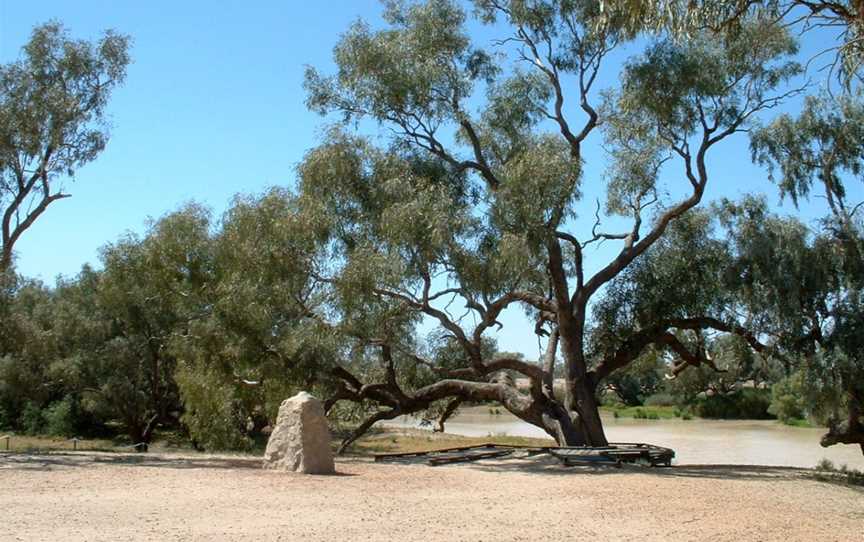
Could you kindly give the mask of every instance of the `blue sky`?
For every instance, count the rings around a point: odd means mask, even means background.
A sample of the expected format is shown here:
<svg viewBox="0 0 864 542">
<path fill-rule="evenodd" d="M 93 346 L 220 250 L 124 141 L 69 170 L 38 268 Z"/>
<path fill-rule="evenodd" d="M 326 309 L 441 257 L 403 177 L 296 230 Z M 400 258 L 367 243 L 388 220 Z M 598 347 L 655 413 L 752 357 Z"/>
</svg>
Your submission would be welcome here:
<svg viewBox="0 0 864 542">
<path fill-rule="evenodd" d="M 375 0 L 327 2 L 260 2 L 255 8 L 244 2 L 210 2 L 22 1 L 0 0 L 0 62 L 16 59 L 33 26 L 53 18 L 62 21 L 75 37 L 94 39 L 109 27 L 134 37 L 133 58 L 125 85 L 114 92 L 109 109 L 113 126 L 108 147 L 96 161 L 78 171 L 75 181 L 65 183 L 73 197 L 54 204 L 16 245 L 19 273 L 52 281 L 57 274 L 74 275 L 85 262 L 97 262 L 98 247 L 128 230 L 141 231 L 146 217 L 158 217 L 190 198 L 212 205 L 218 216 L 237 192 L 259 192 L 267 186 L 289 184 L 294 178 L 293 168 L 316 139 L 322 119 L 305 110 L 302 80 L 304 65 L 326 66 L 338 34 L 360 15 L 375 17 L 379 9 Z"/>
<path fill-rule="evenodd" d="M 380 24 L 378 0 L 327 0 L 319 2 L 151 2 L 0 0 L 0 63 L 16 59 L 33 26 L 54 18 L 63 22 L 75 37 L 94 39 L 107 27 L 132 36 L 134 44 L 127 82 L 115 92 L 109 108 L 112 126 L 110 144 L 95 162 L 81 169 L 74 180 L 64 182 L 73 197 L 57 203 L 28 231 L 16 247 L 18 271 L 51 282 L 58 274 L 73 276 L 85 262 L 98 263 L 98 248 L 128 231 L 141 232 L 148 217 L 158 217 L 193 199 L 211 206 L 218 218 L 236 193 L 259 192 L 272 185 L 292 185 L 295 166 L 317 140 L 325 121 L 304 108 L 303 71 L 306 64 L 332 72 L 331 52 L 340 34 L 359 16 Z M 722 144 L 712 158 L 712 178 L 706 198 L 736 197 L 753 191 L 765 193 L 772 204 L 778 201 L 776 189 L 767 180 L 765 172 L 750 164 L 746 136 Z M 504 319 L 526 332 L 512 330 L 500 336 L 501 348 L 536 354 L 536 342 L 517 311 Z M 593 208 L 603 155 L 596 136 L 586 152 L 586 211 Z M 622 54 L 604 70 L 598 86 L 606 87 L 617 78 Z M 805 203 L 800 213 L 809 220 L 822 214 L 822 202 Z M 826 36 L 809 36 L 804 51 L 824 50 Z M 495 30 L 485 29 L 478 34 L 478 45 L 488 46 Z M 613 247 L 602 248 L 589 267 L 598 268 Z M 860 183 L 853 183 L 850 200 L 864 199 Z M 587 216 L 583 226 L 589 230 L 592 220 Z M 797 104 L 793 102 L 785 108 L 793 112 Z M 795 212 L 788 203 L 783 211 Z"/>
</svg>

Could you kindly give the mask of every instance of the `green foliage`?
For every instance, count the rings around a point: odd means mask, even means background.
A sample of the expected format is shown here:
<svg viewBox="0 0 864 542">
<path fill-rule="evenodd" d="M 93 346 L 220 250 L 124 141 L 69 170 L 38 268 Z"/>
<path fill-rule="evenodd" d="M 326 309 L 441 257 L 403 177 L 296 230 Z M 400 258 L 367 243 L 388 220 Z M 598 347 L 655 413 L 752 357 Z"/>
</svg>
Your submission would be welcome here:
<svg viewBox="0 0 864 542">
<path fill-rule="evenodd" d="M 834 217 L 847 242 L 840 251 L 829 234 L 812 236 L 799 222 L 771 216 L 758 198 L 693 211 L 704 195 L 708 147 L 746 128 L 757 113 L 778 104 L 789 80 L 801 72 L 791 34 L 764 19 L 746 17 L 721 41 L 705 28 L 684 39 L 659 39 L 625 64 L 620 86 L 602 93 L 604 106 L 593 108 L 595 72 L 611 49 L 634 34 L 624 14 L 604 12 L 596 2 L 476 0 L 475 17 L 515 32 L 491 53 L 472 44 L 468 15 L 456 1 L 387 1 L 382 29 L 359 21 L 343 34 L 335 49 L 336 72 L 330 76 L 307 70 L 308 107 L 338 121 L 298 165 L 298 188 L 237 198 L 219 222 L 193 203 L 102 249 L 102 271 L 88 269 L 52 289 L 5 274 L 0 314 L 0 405 L 18 426 L 64 432 L 85 414 L 101 425 L 121 425 L 134 441 L 183 423 L 196 443 L 208 449 L 248 448 L 274 418 L 279 403 L 300 388 L 353 399 L 330 412 L 335 421 L 357 421 L 384 406 L 405 403 L 428 419 L 442 415 L 451 396 L 411 402 L 407 397 L 457 375 L 466 390 L 493 377 L 477 369 L 500 355 L 490 337 L 508 306 L 521 304 L 540 329 L 559 326 L 567 369 L 585 369 L 585 383 L 608 361 L 615 369 L 602 382 L 628 405 L 648 404 L 626 413 L 650 419 L 674 415 L 662 390 L 706 416 L 765 417 L 768 390 L 752 389 L 779 374 L 768 349 L 800 355 L 814 321 L 831 336 L 803 355 L 809 384 L 803 390 L 833 412 L 851 405 L 826 398 L 858 394 L 861 282 L 850 256 L 858 228 L 850 213 Z M 109 34 L 97 49 L 66 40 L 59 26 L 37 35 L 41 53 L 61 63 L 87 57 L 118 83 L 128 62 L 126 40 Z M 632 231 L 601 235 L 596 224 L 587 240 L 575 237 L 583 182 L 606 181 L 605 214 L 633 220 Z M 68 126 L 86 142 L 63 166 L 70 171 L 95 157 L 105 143 L 98 126 L 107 95 L 99 95 L 89 115 Z M 855 106 L 839 121 L 813 104 L 806 136 L 832 134 L 835 148 L 851 155 Z M 582 140 L 602 125 L 611 160 L 602 179 L 583 179 Z M 618 255 L 594 277 L 585 277 L 587 245 L 604 239 L 625 244 Z M 756 158 L 765 164 L 785 160 L 766 142 L 799 126 L 788 118 L 754 139 Z M 670 157 L 682 162 L 683 200 L 666 201 L 681 188 L 664 184 Z M 348 133 L 366 118 L 387 127 L 390 141 Z M 815 178 L 838 185 L 835 176 L 810 171 L 791 180 L 796 195 Z M 516 391 L 504 405 L 511 410 L 531 401 L 530 395 Z M 856 173 L 857 156 L 830 165 Z M 758 356 L 750 350 L 764 336 L 772 341 Z M 584 125 L 567 108 L 585 115 Z M 666 372 L 679 375 L 665 386 Z"/>
<path fill-rule="evenodd" d="M 628 407 L 620 403 L 609 406 L 605 406 L 601 409 L 607 412 L 611 411 L 613 418 L 628 418 L 656 420 L 663 419 L 673 419 L 679 416 L 674 407 L 664 406 L 650 406 Z"/>
<path fill-rule="evenodd" d="M 651 349 L 647 351 L 635 361 L 622 370 L 614 372 L 606 381 L 608 387 L 622 403 L 629 406 L 647 405 L 646 398 L 659 391 L 663 384 L 665 365 L 659 351 Z"/>
<path fill-rule="evenodd" d="M 647 397 L 644 401 L 644 406 L 672 406 L 676 405 L 676 401 L 674 397 L 668 393 L 663 392 L 659 393 L 656 393 Z"/>
<path fill-rule="evenodd" d="M 770 406 L 768 412 L 784 423 L 791 424 L 806 417 L 804 386 L 802 373 L 798 372 L 775 383 L 771 389 L 772 397 Z"/>
<path fill-rule="evenodd" d="M 71 39 L 60 23 L 50 22 L 35 28 L 18 61 L 0 66 L 0 207 L 3 217 L 2 238 L 0 242 L 0 272 L 11 266 L 13 245 L 51 203 L 66 196 L 57 182 L 57 176 L 72 176 L 77 169 L 93 160 L 104 149 L 108 136 L 107 125 L 104 118 L 105 107 L 114 88 L 123 82 L 129 62 L 129 38 L 109 31 L 97 42 Z"/>
<path fill-rule="evenodd" d="M 672 156 L 687 154 L 688 139 L 707 126 L 720 139 L 726 130 L 737 130 L 750 116 L 742 113 L 755 105 L 772 102 L 771 92 L 800 73 L 801 67 L 791 59 L 797 50 L 796 42 L 784 29 L 761 21 L 752 21 L 745 24 L 740 32 L 726 42 L 718 42 L 715 35 L 703 32 L 686 41 L 664 40 L 653 45 L 641 56 L 628 62 L 622 74 L 622 89 L 605 93 L 604 111 L 604 133 L 614 161 L 606 174 L 609 181 L 606 205 L 609 213 L 628 215 L 657 196 L 658 176 L 664 163 Z"/>
<path fill-rule="evenodd" d="M 733 419 L 769 419 L 773 417 L 767 412 L 771 402 L 771 395 L 769 390 L 745 388 L 727 395 L 716 394 L 707 396 L 699 400 L 694 407 L 697 415 L 704 418 Z"/>
<path fill-rule="evenodd" d="M 27 434 L 33 435 L 41 433 L 44 427 L 45 421 L 39 406 L 31 402 L 25 404 L 18 421 L 18 426 Z"/>
<path fill-rule="evenodd" d="M 660 415 L 655 411 L 651 410 L 647 410 L 640 408 L 636 408 L 633 413 L 633 417 L 637 419 L 643 419 L 656 420 L 660 419 Z"/>
<path fill-rule="evenodd" d="M 848 418 L 848 414 L 864 402 L 864 360 L 859 356 L 849 356 L 839 346 L 832 350 L 821 349 L 802 362 L 802 381 L 803 393 L 809 413 L 818 423 L 823 424 Z M 856 336 L 854 341 L 860 341 L 860 337 Z M 858 419 L 863 422 L 861 414 Z"/>
<path fill-rule="evenodd" d="M 848 179 L 859 177 L 864 169 L 864 151 L 859 143 L 864 139 L 864 96 L 860 91 L 853 95 L 845 95 L 834 98 L 824 95 L 807 97 L 803 109 L 797 117 L 787 114 L 780 115 L 771 122 L 751 134 L 751 146 L 754 158 L 759 163 L 767 166 L 772 180 L 777 182 L 782 197 L 788 195 L 797 205 L 799 198 L 808 197 L 816 182 L 820 185 L 817 189 L 827 189 L 829 198 L 845 197 L 846 189 L 845 184 Z"/>
<path fill-rule="evenodd" d="M 186 407 L 182 420 L 188 429 L 193 443 L 208 450 L 249 449 L 252 443 L 245 433 L 246 420 L 242 416 L 235 393 L 235 387 L 225 382 L 219 375 L 198 368 L 193 369 L 183 365 L 177 370 L 176 378 L 183 391 L 184 403 Z"/>
<path fill-rule="evenodd" d="M 736 254 L 727 274 L 727 287 L 737 291 L 743 307 L 751 315 L 757 328 L 777 338 L 775 347 L 787 355 L 786 362 L 801 371 L 801 389 L 808 414 L 820 423 L 845 421 L 855 434 L 855 427 L 862 423 L 860 413 L 864 398 L 862 353 L 864 330 L 862 287 L 864 283 L 864 260 L 860 258 L 862 242 L 861 224 L 845 211 L 842 194 L 836 186 L 825 186 L 833 195 L 835 205 L 830 218 L 824 220 L 820 230 L 813 235 L 800 223 L 767 215 L 763 204 L 750 200 L 738 205 L 727 205 L 723 219 Z"/>
<path fill-rule="evenodd" d="M 346 122 L 356 116 L 368 115 L 380 121 L 385 120 L 393 110 L 416 111 L 419 116 L 438 121 L 454 112 L 449 98 L 441 100 L 439 95 L 464 97 L 470 95 L 474 81 L 495 72 L 490 58 L 480 50 L 471 50 L 469 40 L 463 29 L 465 14 L 453 2 L 439 0 L 421 3 L 391 2 L 384 18 L 392 27 L 386 31 L 374 32 L 363 22 L 356 23 L 346 32 L 335 50 L 335 59 L 340 68 L 337 78 L 324 77 L 311 68 L 307 71 L 308 106 L 314 111 L 325 112 L 335 105 L 352 104 L 343 109 Z"/>
<path fill-rule="evenodd" d="M 726 300 L 724 291 L 718 287 L 723 275 L 724 266 L 728 256 L 721 241 L 711 235 L 713 228 L 708 214 L 694 211 L 676 221 L 665 236 L 642 258 L 633 264 L 607 287 L 595 310 L 591 337 L 592 347 L 598 354 L 605 354 L 617 348 L 623 340 L 638 330 L 666 320 L 702 314 L 722 315 Z"/>
<path fill-rule="evenodd" d="M 223 219 L 222 228 L 208 241 L 211 257 L 205 264 L 213 275 L 196 294 L 197 310 L 185 323 L 185 333 L 172 336 L 169 351 L 184 363 L 183 377 L 177 380 L 185 409 L 184 420 L 196 441 L 208 448 L 246 447 L 265 425 L 274 423 L 279 404 L 302 386 L 309 389 L 321 379 L 338 350 L 332 333 L 315 315 L 321 300 L 310 275 L 310 260 L 314 250 L 315 227 L 298 213 L 299 201 L 286 191 L 274 189 L 258 197 L 237 198 Z M 229 403 L 218 406 L 206 390 Z"/>
<path fill-rule="evenodd" d="M 55 402 L 48 406 L 42 413 L 45 421 L 44 432 L 50 435 L 59 436 L 73 436 L 75 432 L 77 419 L 75 411 L 75 405 L 71 397 L 67 397 L 62 400 Z"/>
<path fill-rule="evenodd" d="M 669 35 L 678 40 L 685 40 L 706 28 L 713 29 L 717 40 L 722 43 L 740 33 L 744 24 L 754 18 L 774 24 L 792 27 L 797 32 L 831 29 L 835 32 L 836 45 L 830 52 L 836 56 L 827 75 L 836 75 L 847 89 L 861 81 L 864 52 L 860 42 L 864 36 L 864 14 L 854 0 L 827 1 L 819 0 L 601 0 L 597 25 L 618 31 L 626 35 L 638 35 L 643 32 Z M 817 58 L 826 52 L 821 50 Z"/>
<path fill-rule="evenodd" d="M 851 485 L 860 486 L 864 486 L 864 471 L 849 468 L 846 464 L 841 465 L 838 469 L 833 462 L 826 458 L 822 458 L 815 467 L 816 473 L 814 477 L 818 480 L 830 482 L 843 482 Z"/>
</svg>

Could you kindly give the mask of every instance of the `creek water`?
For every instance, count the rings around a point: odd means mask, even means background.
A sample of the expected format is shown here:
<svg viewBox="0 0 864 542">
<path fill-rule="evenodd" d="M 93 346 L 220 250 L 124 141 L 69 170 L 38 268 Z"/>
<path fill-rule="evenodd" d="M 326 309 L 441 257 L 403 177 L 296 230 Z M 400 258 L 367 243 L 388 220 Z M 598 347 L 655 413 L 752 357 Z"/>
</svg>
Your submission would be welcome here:
<svg viewBox="0 0 864 542">
<path fill-rule="evenodd" d="M 672 448 L 676 453 L 675 464 L 718 464 L 787 466 L 811 468 L 824 458 L 833 462 L 835 466 L 846 465 L 860 470 L 864 469 L 864 457 L 859 446 L 844 445 L 822 448 L 818 442 L 825 429 L 791 427 L 769 420 L 645 420 L 602 416 L 609 442 L 644 442 Z M 549 438 L 543 430 L 520 420 L 508 412 L 493 414 L 482 406 L 462 410 L 445 425 L 446 432 L 466 436 L 488 436 L 501 435 Z M 402 417 L 386 424 L 399 427 L 421 427 L 418 418 Z"/>
</svg>

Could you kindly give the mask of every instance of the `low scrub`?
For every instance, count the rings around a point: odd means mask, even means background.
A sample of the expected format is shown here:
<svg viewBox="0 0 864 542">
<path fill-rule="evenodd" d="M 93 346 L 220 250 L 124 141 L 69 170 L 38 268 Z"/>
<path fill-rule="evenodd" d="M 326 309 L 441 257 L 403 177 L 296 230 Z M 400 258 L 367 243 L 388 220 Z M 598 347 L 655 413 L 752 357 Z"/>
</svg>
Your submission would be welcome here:
<svg viewBox="0 0 864 542">
<path fill-rule="evenodd" d="M 724 395 L 712 395 L 699 399 L 694 406 L 695 413 L 702 418 L 726 419 L 772 419 L 773 417 L 768 410 L 771 403 L 771 393 L 767 390 L 748 388 Z"/>
<path fill-rule="evenodd" d="M 657 393 L 650 396 L 644 401 L 644 406 L 675 406 L 677 403 L 675 398 L 671 394 L 667 393 Z"/>
<path fill-rule="evenodd" d="M 823 459 L 815 466 L 815 478 L 822 481 L 844 483 L 857 486 L 864 486 L 864 471 L 853 469 L 844 464 L 837 468 L 829 459 Z"/>
<path fill-rule="evenodd" d="M 602 407 L 602 411 L 611 412 L 615 418 L 625 417 L 629 418 L 659 420 L 662 419 L 672 419 L 678 417 L 679 411 L 675 407 L 669 406 L 650 406 L 628 407 L 618 403 L 618 404 Z"/>
</svg>

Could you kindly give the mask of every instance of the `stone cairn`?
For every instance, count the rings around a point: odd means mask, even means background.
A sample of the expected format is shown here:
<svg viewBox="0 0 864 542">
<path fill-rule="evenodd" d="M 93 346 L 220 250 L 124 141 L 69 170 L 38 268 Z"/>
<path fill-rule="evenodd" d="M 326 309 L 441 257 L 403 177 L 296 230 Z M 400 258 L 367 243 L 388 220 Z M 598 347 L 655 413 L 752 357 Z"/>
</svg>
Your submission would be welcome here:
<svg viewBox="0 0 864 542">
<path fill-rule="evenodd" d="M 330 446 L 331 439 L 322 403 L 308 392 L 301 392 L 281 403 L 276 424 L 269 438 L 264 457 L 264 468 L 291 471 L 307 474 L 331 474 L 335 472 L 333 453 Z"/>
</svg>

